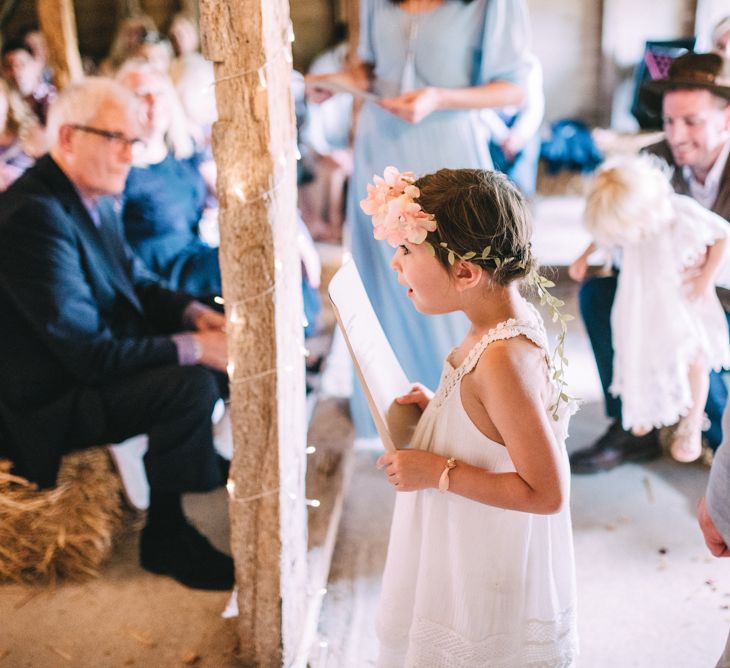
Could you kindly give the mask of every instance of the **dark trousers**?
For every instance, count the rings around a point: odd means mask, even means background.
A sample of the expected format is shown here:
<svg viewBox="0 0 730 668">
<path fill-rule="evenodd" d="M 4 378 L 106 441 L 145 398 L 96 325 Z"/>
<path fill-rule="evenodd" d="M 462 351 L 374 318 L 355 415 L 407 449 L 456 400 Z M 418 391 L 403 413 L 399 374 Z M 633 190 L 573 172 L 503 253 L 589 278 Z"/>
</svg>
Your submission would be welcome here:
<svg viewBox="0 0 730 668">
<path fill-rule="evenodd" d="M 132 436 L 143 433 L 148 435 L 148 450 L 145 456 L 145 467 L 151 489 L 170 492 L 208 491 L 223 483 L 218 457 L 213 446 L 211 416 L 214 404 L 221 395 L 217 374 L 201 366 L 167 366 L 142 371 L 100 386 L 84 388 L 79 394 L 68 440 L 77 449 L 121 441 Z"/>
<path fill-rule="evenodd" d="M 610 394 L 608 390 L 612 382 L 613 362 L 613 352 L 610 316 L 617 285 L 617 276 L 589 278 L 581 285 L 579 293 L 579 307 L 593 350 L 603 391 L 607 416 L 617 420 L 621 420 L 621 400 Z M 705 434 L 710 446 L 715 449 L 719 446 L 722 440 L 721 418 L 729 395 L 721 374 L 712 371 L 710 375 L 709 393 L 705 409 L 712 426 Z M 725 313 L 730 326 L 730 314 Z"/>
</svg>

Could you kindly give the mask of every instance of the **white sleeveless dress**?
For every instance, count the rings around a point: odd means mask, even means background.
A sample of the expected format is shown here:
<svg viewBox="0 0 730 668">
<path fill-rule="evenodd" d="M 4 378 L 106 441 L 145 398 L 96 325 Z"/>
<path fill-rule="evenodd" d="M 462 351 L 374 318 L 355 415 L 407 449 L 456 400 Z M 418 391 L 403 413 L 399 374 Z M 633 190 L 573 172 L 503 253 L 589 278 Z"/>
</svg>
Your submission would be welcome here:
<svg viewBox="0 0 730 668">
<path fill-rule="evenodd" d="M 457 495 L 430 489 L 397 494 L 377 623 L 380 651 L 378 666 L 385 668 L 489 668 L 560 667 L 573 666 L 577 650 L 574 562 L 570 513 L 567 499 L 563 510 L 553 515 L 537 515 L 480 504 Z M 462 404 L 460 394 L 461 379 L 474 369 L 481 355 L 491 342 L 523 335 L 546 351 L 546 374 L 550 364 L 546 333 L 536 311 L 534 321 L 507 320 L 488 332 L 455 370 L 447 360 L 437 392 L 420 419 L 413 440 L 413 446 L 496 472 L 515 471 L 507 449 L 483 435 L 470 420 Z M 569 464 L 564 447 L 569 417 L 576 406 L 562 403 L 558 422 L 550 419 L 556 439 L 563 447 L 562 470 L 569 477 Z M 553 402 L 546 402 L 546 412 Z"/>
<path fill-rule="evenodd" d="M 611 313 L 612 342 L 614 350 L 612 383 L 608 391 L 622 400 L 622 426 L 626 429 L 651 429 L 674 424 L 691 409 L 692 399 L 688 373 L 691 362 L 700 356 L 714 372 L 730 366 L 730 350 L 728 324 L 723 308 L 714 292 L 692 302 L 685 295 L 682 272 L 702 262 L 708 246 L 728 236 L 727 220 L 701 206 L 697 201 L 685 195 L 673 194 L 671 200 L 675 215 L 667 227 L 653 237 L 622 247 L 621 269 Z M 728 261 L 724 261 L 718 272 L 715 282 L 728 285 Z"/>
</svg>

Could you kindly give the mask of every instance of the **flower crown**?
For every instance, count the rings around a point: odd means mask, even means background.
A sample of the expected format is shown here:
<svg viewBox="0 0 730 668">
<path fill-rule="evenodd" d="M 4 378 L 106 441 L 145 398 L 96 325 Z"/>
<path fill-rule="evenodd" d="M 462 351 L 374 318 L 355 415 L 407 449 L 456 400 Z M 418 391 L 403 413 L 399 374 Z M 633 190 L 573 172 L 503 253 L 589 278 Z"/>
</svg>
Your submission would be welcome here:
<svg viewBox="0 0 730 668">
<path fill-rule="evenodd" d="M 385 240 L 394 248 L 407 242 L 417 245 L 424 243 L 435 257 L 436 252 L 432 244 L 426 241 L 428 233 L 436 231 L 437 223 L 434 215 L 424 211 L 416 200 L 420 195 L 420 190 L 415 184 L 416 179 L 414 172 L 400 172 L 395 166 L 387 166 L 382 178 L 375 174 L 372 184 L 367 185 L 368 196 L 359 203 L 364 213 L 372 217 L 375 239 Z M 565 302 L 553 296 L 548 290 L 556 285 L 533 268 L 526 276 L 526 282 L 534 286 L 540 299 L 540 304 L 548 306 L 554 323 L 560 321 L 561 329 L 552 358 L 552 377 L 558 389 L 558 399 L 550 408 L 553 419 L 559 420 L 559 404 L 573 400 L 565 392 L 566 384 L 564 370 L 568 363 L 565 353 L 565 339 L 567 332 L 567 324 L 574 316 L 560 312 Z M 511 265 L 524 269 L 527 262 L 526 258 L 504 257 L 493 254 L 490 244 L 480 251 L 469 251 L 462 254 L 448 247 L 447 243 L 441 241 L 438 245 L 446 251 L 449 264 L 453 265 L 457 261 L 491 262 L 498 269 Z"/>
</svg>

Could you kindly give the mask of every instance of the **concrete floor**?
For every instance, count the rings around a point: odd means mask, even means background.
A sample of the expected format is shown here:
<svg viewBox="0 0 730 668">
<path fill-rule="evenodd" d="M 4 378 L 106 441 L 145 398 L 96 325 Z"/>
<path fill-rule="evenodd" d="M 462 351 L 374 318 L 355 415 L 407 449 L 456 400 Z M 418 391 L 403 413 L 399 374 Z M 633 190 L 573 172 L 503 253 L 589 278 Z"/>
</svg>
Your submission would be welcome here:
<svg viewBox="0 0 730 668">
<path fill-rule="evenodd" d="M 695 519 L 695 506 L 706 485 L 708 469 L 701 464 L 680 465 L 666 458 L 644 465 L 627 464 L 606 474 L 572 477 L 572 506 L 579 600 L 580 666 L 586 668 L 711 668 L 722 651 L 730 624 L 730 562 L 713 559 L 706 549 Z M 374 464 L 379 452 L 377 447 L 358 450 L 356 468 L 347 498 L 319 628 L 319 643 L 314 648 L 312 665 L 318 668 L 357 668 L 374 665 L 377 652 L 374 624 L 394 493 Z M 595 366 L 582 324 L 576 319 L 568 336 L 569 378 L 572 393 L 585 400 L 582 408 L 573 420 L 568 450 L 584 447 L 602 433 L 606 425 Z M 563 282 L 557 287 L 568 302 L 568 311 L 575 313 L 576 285 Z"/>
</svg>

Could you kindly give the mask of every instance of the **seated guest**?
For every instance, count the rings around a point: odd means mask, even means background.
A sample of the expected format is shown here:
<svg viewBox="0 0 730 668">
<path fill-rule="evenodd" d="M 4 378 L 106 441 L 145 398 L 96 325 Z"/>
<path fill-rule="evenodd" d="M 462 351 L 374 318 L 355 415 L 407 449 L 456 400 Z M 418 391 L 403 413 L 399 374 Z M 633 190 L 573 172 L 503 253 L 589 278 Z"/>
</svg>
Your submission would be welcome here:
<svg viewBox="0 0 730 668">
<path fill-rule="evenodd" d="M 149 63 L 153 69 L 163 75 L 169 75 L 173 54 L 172 46 L 169 41 L 156 32 L 147 32 L 145 35 L 141 44 L 135 48 L 129 59 L 139 59 Z"/>
<path fill-rule="evenodd" d="M 41 67 L 41 74 L 43 81 L 50 84 L 53 83 L 53 70 L 48 61 L 48 49 L 45 37 L 37 24 L 30 24 L 21 29 L 19 37 L 24 44 L 29 47 L 34 57 Z"/>
<path fill-rule="evenodd" d="M 205 205 L 207 193 L 206 185 L 198 167 L 198 159 L 178 100 L 168 78 L 155 71 L 148 63 L 130 60 L 119 71 L 118 80 L 142 102 L 145 146 L 136 155 L 125 186 L 122 216 L 127 239 L 135 252 L 151 270 L 163 277 L 174 287 L 202 297 L 220 293 L 221 281 L 217 250 L 200 240 L 198 228 Z"/>
<path fill-rule="evenodd" d="M 2 53 L 2 60 L 4 76 L 15 90 L 17 90 L 39 120 L 41 124 L 45 125 L 48 108 L 56 94 L 55 86 L 43 80 L 43 64 L 36 60 L 31 49 L 20 40 L 11 40 L 3 44 Z"/>
<path fill-rule="evenodd" d="M 214 549 L 183 516 L 181 493 L 209 491 L 224 482 L 225 466 L 213 448 L 211 414 L 220 394 L 218 381 L 227 359 L 223 316 L 180 292 L 174 292 L 141 265 L 124 242 L 119 219 L 109 195 L 121 194 L 139 133 L 136 100 L 115 81 L 91 78 L 65 89 L 49 110 L 48 131 L 52 149 L 0 196 L 0 349 L 0 456 L 12 459 L 16 472 L 46 488 L 55 484 L 61 457 L 70 451 L 123 440 L 140 432 L 148 435 L 148 450 L 144 462 L 151 490 L 149 511 L 140 544 L 141 565 L 151 572 L 169 575 L 188 586 L 205 589 L 228 589 L 234 584 L 232 559 Z"/>
<path fill-rule="evenodd" d="M 214 76 L 213 63 L 205 59 L 199 51 L 199 36 L 196 22 L 186 14 L 181 12 L 175 15 L 167 32 L 176 55 L 170 67 L 170 75 L 184 109 L 192 133 L 198 146 L 208 151 L 211 141 L 211 128 L 217 117 L 214 86 Z"/>
<path fill-rule="evenodd" d="M 353 161 L 350 137 L 352 125 L 353 96 L 347 93 L 338 93 L 319 104 L 305 105 L 304 97 L 299 101 L 294 87 L 296 100 L 302 120 L 300 135 L 304 168 L 311 172 L 311 178 L 302 178 L 299 189 L 299 200 L 303 216 L 315 239 L 330 242 L 341 243 L 344 218 L 344 199 L 347 180 L 352 173 Z M 335 27 L 336 45 L 319 55 L 311 64 L 308 74 L 313 76 L 342 72 L 347 68 L 348 58 L 347 28 L 341 23 Z"/>
<path fill-rule="evenodd" d="M 44 141 L 43 133 L 32 113 L 20 98 L 17 92 L 12 90 L 5 80 L 0 79 L 0 192 L 5 190 L 28 168 L 33 164 L 35 156 L 42 152 Z"/>
</svg>

